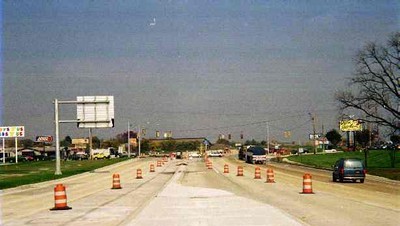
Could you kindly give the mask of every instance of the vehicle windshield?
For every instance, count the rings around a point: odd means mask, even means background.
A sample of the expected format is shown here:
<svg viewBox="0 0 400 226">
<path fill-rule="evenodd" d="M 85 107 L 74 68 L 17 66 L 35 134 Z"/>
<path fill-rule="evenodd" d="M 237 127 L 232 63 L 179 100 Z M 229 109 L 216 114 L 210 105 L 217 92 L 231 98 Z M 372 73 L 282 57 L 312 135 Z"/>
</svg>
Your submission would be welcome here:
<svg viewBox="0 0 400 226">
<path fill-rule="evenodd" d="M 361 161 L 352 160 L 349 160 L 345 161 L 345 162 L 344 166 L 350 168 L 362 168 L 363 166 Z"/>
</svg>

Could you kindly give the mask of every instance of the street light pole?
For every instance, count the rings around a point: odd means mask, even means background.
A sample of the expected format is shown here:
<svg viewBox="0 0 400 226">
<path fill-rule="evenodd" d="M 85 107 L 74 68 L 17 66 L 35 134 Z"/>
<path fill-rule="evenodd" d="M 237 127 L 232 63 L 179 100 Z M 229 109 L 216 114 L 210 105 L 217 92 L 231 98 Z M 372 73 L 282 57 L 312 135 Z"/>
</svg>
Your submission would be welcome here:
<svg viewBox="0 0 400 226">
<path fill-rule="evenodd" d="M 270 144 L 269 133 L 269 125 L 267 120 L 266 125 L 267 129 L 266 127 L 267 131 L 267 143 L 268 155 L 270 153 L 270 149 L 269 144 Z"/>
<path fill-rule="evenodd" d="M 56 145 L 56 166 L 55 175 L 60 175 L 62 174 L 61 170 L 60 157 L 60 152 L 59 147 L 60 149 L 59 132 L 59 108 L 59 104 L 57 99 L 55 99 L 54 102 L 55 120 L 55 127 Z"/>
<path fill-rule="evenodd" d="M 138 137 L 138 157 L 140 157 L 141 151 L 141 128 L 139 124 L 138 128 L 139 132 Z"/>
<path fill-rule="evenodd" d="M 325 136 L 324 125 L 322 123 L 322 152 L 325 153 L 325 139 L 326 141 Z"/>
<path fill-rule="evenodd" d="M 128 158 L 132 157 L 131 156 L 130 141 L 130 123 L 128 119 L 128 135 L 127 133 L 128 140 L 127 144 L 128 142 Z"/>
<path fill-rule="evenodd" d="M 313 131 L 313 139 L 314 145 L 313 143 L 314 147 L 314 154 L 316 154 L 316 148 L 317 150 L 316 141 L 316 134 L 315 121 L 315 117 L 314 115 L 310 113 L 311 119 L 312 119 Z"/>
</svg>

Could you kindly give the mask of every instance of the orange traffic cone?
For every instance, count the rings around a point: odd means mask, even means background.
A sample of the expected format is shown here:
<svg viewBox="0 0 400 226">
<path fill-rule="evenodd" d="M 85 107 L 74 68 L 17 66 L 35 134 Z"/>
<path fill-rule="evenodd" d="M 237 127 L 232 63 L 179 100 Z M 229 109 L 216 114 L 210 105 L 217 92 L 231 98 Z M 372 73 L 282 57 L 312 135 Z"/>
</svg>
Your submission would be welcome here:
<svg viewBox="0 0 400 226">
<path fill-rule="evenodd" d="M 273 169 L 269 168 L 268 170 L 267 168 L 267 178 L 266 183 L 275 183 L 274 178 L 274 174 Z"/>
<path fill-rule="evenodd" d="M 67 197 L 65 187 L 63 184 L 57 184 L 54 189 L 55 207 L 49 210 L 67 210 L 72 209 L 71 207 L 67 206 Z"/>
<path fill-rule="evenodd" d="M 150 172 L 155 172 L 155 169 L 154 164 L 150 164 Z"/>
<path fill-rule="evenodd" d="M 237 176 L 243 176 L 243 166 L 238 166 L 237 169 Z"/>
<path fill-rule="evenodd" d="M 300 194 L 314 194 L 312 188 L 312 176 L 310 174 L 306 173 L 305 175 L 304 173 L 303 180 L 303 192 Z"/>
<path fill-rule="evenodd" d="M 161 161 L 157 161 L 157 167 L 162 167 L 162 165 Z"/>
<path fill-rule="evenodd" d="M 228 164 L 225 164 L 224 167 L 224 173 L 229 173 L 229 168 Z"/>
<path fill-rule="evenodd" d="M 122 188 L 120 184 L 120 175 L 116 173 L 114 174 L 113 175 L 113 184 L 112 189 L 120 189 Z"/>
<path fill-rule="evenodd" d="M 255 170 L 255 175 L 254 179 L 261 179 L 261 172 L 260 167 L 256 167 Z"/>
</svg>

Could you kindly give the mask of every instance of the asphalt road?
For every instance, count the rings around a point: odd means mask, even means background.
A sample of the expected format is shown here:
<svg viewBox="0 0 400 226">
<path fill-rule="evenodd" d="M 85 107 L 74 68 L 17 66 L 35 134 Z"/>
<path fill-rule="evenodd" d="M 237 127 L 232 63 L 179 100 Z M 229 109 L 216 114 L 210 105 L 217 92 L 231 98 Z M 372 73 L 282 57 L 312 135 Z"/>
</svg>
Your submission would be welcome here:
<svg viewBox="0 0 400 226">
<path fill-rule="evenodd" d="M 232 192 L 238 195 L 272 205 L 282 210 L 309 225 L 398 225 L 398 217 L 400 213 L 400 182 L 387 180 L 372 176 L 368 176 L 364 184 L 358 183 L 332 183 L 331 172 L 329 171 L 308 168 L 279 163 L 271 163 L 266 165 L 255 165 L 247 164 L 232 157 L 230 158 L 212 158 L 213 170 L 207 172 L 207 177 L 198 173 L 189 177 L 183 177 L 182 183 L 186 185 L 218 188 Z M 304 173 L 310 173 L 312 177 L 312 187 L 315 194 L 302 194 L 303 178 Z M 275 183 L 266 183 L 266 168 L 273 168 L 275 173 Z M 255 166 L 261 167 L 262 179 L 254 180 Z M 244 177 L 236 177 L 238 165 L 244 166 Z M 229 164 L 230 174 L 223 174 L 223 164 Z"/>
<path fill-rule="evenodd" d="M 213 168 L 207 169 L 203 159 L 179 160 L 170 161 L 161 167 L 156 167 L 156 172 L 150 174 L 149 169 L 150 163 L 156 164 L 156 159 L 149 158 L 131 160 L 91 172 L 53 182 L 47 182 L 1 191 L 0 202 L 0 225 L 161 225 L 322 225 L 398 225 L 398 217 L 400 213 L 400 182 L 368 176 L 364 184 L 358 183 L 335 183 L 331 181 L 331 173 L 328 171 L 312 169 L 284 164 L 256 165 L 261 167 L 262 179 L 254 179 L 254 165 L 246 164 L 232 157 L 212 158 Z M 54 205 L 54 194 L 53 189 L 56 183 L 62 183 L 67 187 L 68 205 L 73 209 L 60 211 L 49 211 Z M 302 177 L 305 172 L 312 174 L 314 194 L 302 194 Z M 120 173 L 122 190 L 111 190 L 113 173 Z M 265 183 L 267 167 L 274 168 L 276 183 Z M 238 165 L 244 166 L 244 177 L 235 176 Z M 136 179 L 136 171 L 139 167 L 143 170 L 143 179 Z M 229 165 L 230 173 L 223 173 L 224 163 Z"/>
</svg>

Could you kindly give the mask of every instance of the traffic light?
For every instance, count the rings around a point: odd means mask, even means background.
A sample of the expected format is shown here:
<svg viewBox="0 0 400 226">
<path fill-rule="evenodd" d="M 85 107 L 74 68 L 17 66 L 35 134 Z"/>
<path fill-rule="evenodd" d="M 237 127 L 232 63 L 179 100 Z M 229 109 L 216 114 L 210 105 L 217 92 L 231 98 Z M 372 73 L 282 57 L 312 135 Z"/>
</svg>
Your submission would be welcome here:
<svg viewBox="0 0 400 226">
<path fill-rule="evenodd" d="M 231 140 L 231 134 L 228 134 L 228 139 Z"/>
<path fill-rule="evenodd" d="M 243 139 L 243 133 L 240 134 L 240 139 Z"/>
</svg>

